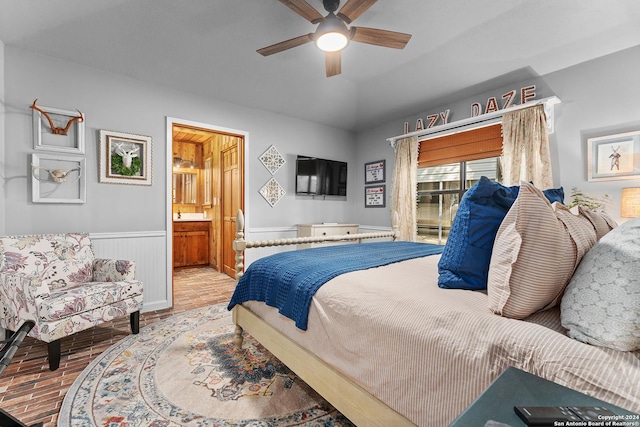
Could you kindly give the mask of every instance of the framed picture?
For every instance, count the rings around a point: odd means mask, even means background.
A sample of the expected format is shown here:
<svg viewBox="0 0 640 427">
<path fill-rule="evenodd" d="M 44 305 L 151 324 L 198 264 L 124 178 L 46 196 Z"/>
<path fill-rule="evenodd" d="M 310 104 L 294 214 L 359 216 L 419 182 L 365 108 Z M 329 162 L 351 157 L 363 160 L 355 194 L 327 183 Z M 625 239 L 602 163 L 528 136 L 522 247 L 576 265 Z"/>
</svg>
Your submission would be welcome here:
<svg viewBox="0 0 640 427">
<path fill-rule="evenodd" d="M 31 160 L 32 198 L 32 203 L 86 203 L 86 177 L 85 158 L 76 156 L 59 154 L 40 154 L 34 153 Z"/>
<path fill-rule="evenodd" d="M 386 206 L 385 185 L 381 185 L 379 186 L 365 187 L 365 208 L 370 208 L 377 207 L 382 208 Z"/>
<path fill-rule="evenodd" d="M 85 154 L 85 119 L 83 114 L 76 110 L 75 111 L 36 105 L 36 101 L 32 104 L 33 130 L 34 149 L 37 150 L 75 154 Z"/>
<path fill-rule="evenodd" d="M 592 138 L 587 139 L 588 167 L 588 181 L 600 181 L 634 179 L 640 179 L 640 131 L 629 132 Z"/>
<path fill-rule="evenodd" d="M 100 130 L 99 182 L 106 183 L 152 186 L 152 137 L 105 130 Z"/>
<path fill-rule="evenodd" d="M 370 184 L 381 183 L 385 182 L 385 160 L 381 160 L 379 161 L 365 163 L 365 184 Z"/>
</svg>

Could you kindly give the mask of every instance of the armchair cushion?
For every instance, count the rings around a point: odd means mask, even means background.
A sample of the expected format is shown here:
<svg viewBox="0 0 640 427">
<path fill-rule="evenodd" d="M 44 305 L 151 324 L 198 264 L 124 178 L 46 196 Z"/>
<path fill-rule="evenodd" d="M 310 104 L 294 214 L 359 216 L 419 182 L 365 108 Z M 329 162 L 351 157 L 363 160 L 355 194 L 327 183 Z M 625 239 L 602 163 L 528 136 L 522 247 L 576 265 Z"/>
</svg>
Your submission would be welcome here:
<svg viewBox="0 0 640 427">
<path fill-rule="evenodd" d="M 67 288 L 58 292 L 52 292 L 49 298 L 41 302 L 38 308 L 38 313 L 40 320 L 45 322 L 62 319 L 66 317 L 73 316 L 112 304 L 116 301 L 124 300 L 142 295 L 143 291 L 141 282 L 136 280 L 121 282 L 94 282 L 77 286 L 71 289 Z"/>
</svg>

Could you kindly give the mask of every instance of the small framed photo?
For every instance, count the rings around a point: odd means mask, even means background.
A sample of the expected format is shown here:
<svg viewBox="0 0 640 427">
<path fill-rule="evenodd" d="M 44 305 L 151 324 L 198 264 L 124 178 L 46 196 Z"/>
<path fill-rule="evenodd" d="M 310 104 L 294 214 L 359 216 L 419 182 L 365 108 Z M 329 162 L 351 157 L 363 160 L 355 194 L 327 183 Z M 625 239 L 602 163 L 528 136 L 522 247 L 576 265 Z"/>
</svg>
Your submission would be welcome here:
<svg viewBox="0 0 640 427">
<path fill-rule="evenodd" d="M 382 208 L 386 206 L 385 185 L 378 185 L 380 186 L 365 187 L 365 208 L 373 208 L 375 207 Z"/>
<path fill-rule="evenodd" d="M 152 186 L 152 137 L 105 130 L 100 130 L 99 182 L 106 183 Z"/>
<path fill-rule="evenodd" d="M 67 110 L 56 108 L 36 105 L 36 100 L 31 106 L 32 110 L 33 124 L 33 146 L 35 150 L 39 150 L 72 154 L 85 154 L 85 117 L 80 111 L 74 110 Z"/>
<path fill-rule="evenodd" d="M 385 182 L 385 160 L 380 160 L 373 162 L 365 163 L 365 184 L 370 184 L 381 183 Z"/>
<path fill-rule="evenodd" d="M 629 132 L 592 138 L 588 138 L 587 142 L 588 164 L 588 181 L 602 181 L 636 179 L 640 179 L 640 131 Z"/>
<path fill-rule="evenodd" d="M 32 196 L 32 203 L 77 203 L 81 204 L 86 202 L 86 177 L 85 158 L 81 156 L 76 156 L 60 154 L 45 154 L 33 153 L 31 162 Z"/>
</svg>

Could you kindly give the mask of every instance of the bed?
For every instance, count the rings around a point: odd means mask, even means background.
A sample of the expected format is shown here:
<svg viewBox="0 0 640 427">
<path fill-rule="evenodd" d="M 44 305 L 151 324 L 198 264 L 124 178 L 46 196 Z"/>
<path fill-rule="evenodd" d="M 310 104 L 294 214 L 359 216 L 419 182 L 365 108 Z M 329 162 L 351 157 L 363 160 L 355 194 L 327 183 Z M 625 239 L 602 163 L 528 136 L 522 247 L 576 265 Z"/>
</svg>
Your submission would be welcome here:
<svg viewBox="0 0 640 427">
<path fill-rule="evenodd" d="M 640 412 L 640 350 L 624 351 L 589 344 L 570 337 L 562 325 L 559 305 L 537 312 L 522 319 L 509 318 L 491 311 L 492 302 L 487 292 L 438 287 L 438 264 L 442 255 L 434 254 L 358 271 L 344 273 L 328 281 L 315 292 L 310 303 L 306 330 L 301 329 L 293 319 L 283 316 L 278 309 L 262 302 L 249 300 L 233 306 L 233 320 L 236 325 L 235 344 L 241 347 L 243 330 L 248 332 L 354 423 L 359 426 L 446 426 L 479 396 L 503 371 L 512 366 L 577 390 L 633 412 Z M 243 275 L 243 251 L 255 247 L 307 243 L 310 238 L 249 242 L 243 239 L 244 219 L 240 211 L 237 220 L 237 238 L 235 244 L 238 277 Z M 392 232 L 345 236 L 330 236 L 330 240 L 394 239 Z"/>
</svg>

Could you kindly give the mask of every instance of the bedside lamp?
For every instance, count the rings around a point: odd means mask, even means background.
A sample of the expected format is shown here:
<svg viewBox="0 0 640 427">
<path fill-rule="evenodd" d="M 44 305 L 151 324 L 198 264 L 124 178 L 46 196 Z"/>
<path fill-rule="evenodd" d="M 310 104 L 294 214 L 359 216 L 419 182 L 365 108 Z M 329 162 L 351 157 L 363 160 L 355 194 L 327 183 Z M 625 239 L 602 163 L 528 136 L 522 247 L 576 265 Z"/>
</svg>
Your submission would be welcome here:
<svg viewBox="0 0 640 427">
<path fill-rule="evenodd" d="M 634 218 L 640 216 L 640 187 L 635 187 L 631 188 L 623 188 L 621 196 L 621 217 L 626 218 Z"/>
</svg>

